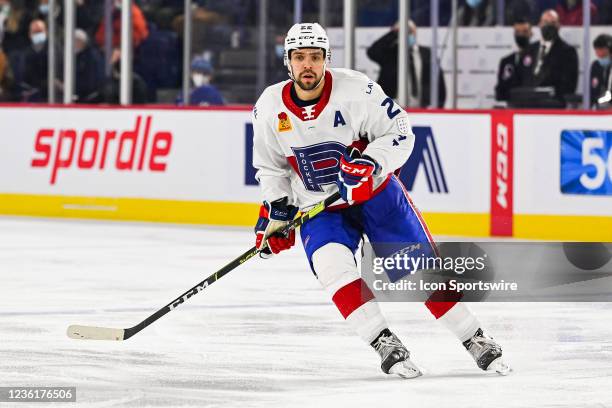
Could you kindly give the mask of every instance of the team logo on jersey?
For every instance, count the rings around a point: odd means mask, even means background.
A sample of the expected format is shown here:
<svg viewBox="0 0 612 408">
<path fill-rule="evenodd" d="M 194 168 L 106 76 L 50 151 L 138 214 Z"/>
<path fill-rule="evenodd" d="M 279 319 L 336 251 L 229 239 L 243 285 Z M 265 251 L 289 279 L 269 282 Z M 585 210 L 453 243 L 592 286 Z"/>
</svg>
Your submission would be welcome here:
<svg viewBox="0 0 612 408">
<path fill-rule="evenodd" d="M 292 127 L 291 122 L 286 112 L 282 112 L 278 114 L 279 123 L 278 126 L 278 131 L 280 132 L 291 131 Z"/>
<path fill-rule="evenodd" d="M 403 117 L 401 117 L 395 120 L 400 134 L 408 134 L 410 131 L 410 127 L 407 118 Z"/>
<path fill-rule="evenodd" d="M 303 182 L 306 189 L 310 191 L 323 192 L 322 186 L 335 183 L 340 168 L 339 166 L 341 157 L 346 150 L 346 146 L 338 142 L 333 142 L 329 141 L 309 146 L 299 147 L 292 147 L 294 156 L 288 158 L 289 162 L 299 175 Z"/>
</svg>

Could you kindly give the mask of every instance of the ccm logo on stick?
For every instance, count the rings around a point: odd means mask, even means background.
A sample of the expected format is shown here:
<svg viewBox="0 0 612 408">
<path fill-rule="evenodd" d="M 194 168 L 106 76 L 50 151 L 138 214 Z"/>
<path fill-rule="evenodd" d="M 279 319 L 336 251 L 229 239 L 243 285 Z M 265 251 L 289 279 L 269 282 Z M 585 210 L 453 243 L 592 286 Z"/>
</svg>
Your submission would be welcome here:
<svg viewBox="0 0 612 408">
<path fill-rule="evenodd" d="M 31 162 L 31 167 L 40 167 L 44 168 L 51 165 L 50 185 L 57 183 L 59 169 L 67 169 L 73 166 L 79 169 L 91 169 L 96 168 L 100 170 L 113 167 L 118 170 L 124 171 L 147 170 L 161 172 L 166 170 L 167 163 L 163 159 L 170 153 L 173 137 L 170 131 L 161 131 L 151 134 L 152 116 L 147 116 L 143 122 L 143 117 L 139 115 L 136 119 L 135 129 L 125 131 L 88 129 L 81 131 L 74 129 L 58 129 L 48 128 L 40 129 L 37 133 L 34 146 L 35 156 Z"/>
</svg>

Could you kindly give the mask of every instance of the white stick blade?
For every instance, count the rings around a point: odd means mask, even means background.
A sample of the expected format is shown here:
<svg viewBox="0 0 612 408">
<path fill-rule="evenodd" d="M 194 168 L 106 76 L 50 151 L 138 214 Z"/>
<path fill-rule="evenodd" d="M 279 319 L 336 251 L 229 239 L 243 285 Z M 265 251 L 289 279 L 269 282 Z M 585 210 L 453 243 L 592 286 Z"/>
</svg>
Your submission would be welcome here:
<svg viewBox="0 0 612 408">
<path fill-rule="evenodd" d="M 124 340 L 124 329 L 119 329 L 98 327 L 77 325 L 72 325 L 68 327 L 67 334 L 71 339 L 92 340 L 101 340 L 120 341 Z"/>
</svg>

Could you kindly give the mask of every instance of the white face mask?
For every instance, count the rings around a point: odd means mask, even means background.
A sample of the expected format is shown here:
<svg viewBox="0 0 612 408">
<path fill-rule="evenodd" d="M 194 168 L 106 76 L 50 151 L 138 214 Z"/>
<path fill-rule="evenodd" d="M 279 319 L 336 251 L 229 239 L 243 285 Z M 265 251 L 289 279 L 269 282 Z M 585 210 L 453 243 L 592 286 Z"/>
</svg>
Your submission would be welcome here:
<svg viewBox="0 0 612 408">
<path fill-rule="evenodd" d="M 46 40 L 46 33 L 44 32 L 38 32 L 33 34 L 32 33 L 31 38 L 32 44 L 36 46 L 42 45 Z"/>
<path fill-rule="evenodd" d="M 210 76 L 199 73 L 196 73 L 192 74 L 192 80 L 195 86 L 198 87 L 205 85 L 208 85 L 210 82 Z"/>
</svg>

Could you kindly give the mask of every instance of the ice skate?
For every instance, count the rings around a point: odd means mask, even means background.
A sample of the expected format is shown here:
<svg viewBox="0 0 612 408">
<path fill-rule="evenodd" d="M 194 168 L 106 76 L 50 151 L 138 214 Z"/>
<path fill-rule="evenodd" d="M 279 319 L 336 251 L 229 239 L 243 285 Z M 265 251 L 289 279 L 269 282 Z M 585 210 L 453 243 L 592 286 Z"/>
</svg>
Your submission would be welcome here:
<svg viewBox="0 0 612 408">
<path fill-rule="evenodd" d="M 397 375 L 403 378 L 414 378 L 422 375 L 421 371 L 410 359 L 410 353 L 397 337 L 388 329 L 384 329 L 379 335 L 371 344 L 381 357 L 381 370 L 387 374 L 392 374 Z"/>
<path fill-rule="evenodd" d="M 483 333 L 482 329 L 479 328 L 471 338 L 463 343 L 464 346 L 472 356 L 476 362 L 479 368 L 485 371 L 494 371 L 501 375 L 507 375 L 512 369 L 502 360 L 502 350 L 499 344 L 491 337 Z"/>
</svg>

